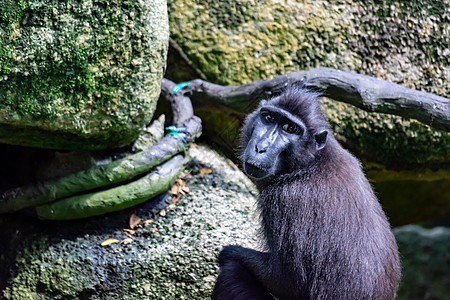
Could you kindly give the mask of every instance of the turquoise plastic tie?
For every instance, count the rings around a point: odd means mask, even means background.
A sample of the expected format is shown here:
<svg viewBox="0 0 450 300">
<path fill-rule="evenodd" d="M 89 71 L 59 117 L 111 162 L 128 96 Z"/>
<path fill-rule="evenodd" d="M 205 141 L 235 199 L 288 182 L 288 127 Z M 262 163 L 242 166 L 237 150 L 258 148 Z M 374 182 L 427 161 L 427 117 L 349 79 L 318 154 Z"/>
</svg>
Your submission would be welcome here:
<svg viewBox="0 0 450 300">
<path fill-rule="evenodd" d="M 171 135 L 180 137 L 180 138 L 182 141 L 185 148 L 187 147 L 186 140 L 185 142 L 186 135 L 185 130 L 186 132 L 186 127 L 178 127 L 171 125 L 173 126 L 170 126 L 165 128 L 168 132 Z"/>
<path fill-rule="evenodd" d="M 172 92 L 174 93 L 172 94 L 175 94 L 181 89 L 188 86 L 190 83 L 190 81 L 186 81 L 188 82 L 183 82 L 178 84 L 174 87 Z"/>
</svg>

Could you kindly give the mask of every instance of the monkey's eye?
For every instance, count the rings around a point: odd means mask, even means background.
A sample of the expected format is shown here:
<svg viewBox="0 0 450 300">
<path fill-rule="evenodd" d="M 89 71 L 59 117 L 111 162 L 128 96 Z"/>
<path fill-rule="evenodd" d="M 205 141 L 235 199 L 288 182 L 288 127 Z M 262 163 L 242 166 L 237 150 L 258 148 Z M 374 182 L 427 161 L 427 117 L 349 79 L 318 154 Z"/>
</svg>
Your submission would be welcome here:
<svg viewBox="0 0 450 300">
<path fill-rule="evenodd" d="M 266 120 L 270 123 L 274 123 L 276 120 L 276 118 L 269 114 L 268 113 L 265 117 Z"/>
<path fill-rule="evenodd" d="M 284 130 L 289 133 L 293 133 L 297 131 L 297 127 L 296 126 L 292 124 L 287 123 L 282 126 L 283 130 Z"/>
</svg>

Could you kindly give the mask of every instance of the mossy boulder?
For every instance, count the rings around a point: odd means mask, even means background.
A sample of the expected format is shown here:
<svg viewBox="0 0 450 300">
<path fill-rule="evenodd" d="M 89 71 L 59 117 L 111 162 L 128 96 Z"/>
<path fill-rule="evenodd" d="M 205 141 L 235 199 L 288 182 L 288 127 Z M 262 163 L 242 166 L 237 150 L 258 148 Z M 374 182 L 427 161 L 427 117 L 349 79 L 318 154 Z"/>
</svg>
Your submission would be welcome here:
<svg viewBox="0 0 450 300">
<path fill-rule="evenodd" d="M 191 62 L 210 81 L 225 85 L 246 83 L 298 70 L 304 70 L 321 66 L 356 72 L 388 80 L 409 87 L 445 96 L 450 95 L 450 69 L 448 64 L 450 37 L 446 33 L 450 8 L 444 0 L 434 1 L 417 0 L 411 1 L 324 1 L 235 1 L 197 1 L 191 0 L 175 1 L 169 0 L 169 16 L 172 38 L 177 42 Z M 348 105 L 325 100 L 323 108 L 334 129 L 347 141 L 346 145 L 361 156 L 390 167 L 435 166 L 450 162 L 450 135 L 418 122 L 395 116 L 364 112 Z M 198 112 L 205 122 L 205 133 L 217 141 L 217 135 L 230 127 L 229 115 L 236 115 L 236 112 L 212 118 L 207 116 L 213 109 L 206 108 L 204 113 Z M 167 76 L 177 78 L 179 68 L 168 69 Z M 225 142 L 218 141 L 224 147 L 237 139 L 229 138 Z"/>
<path fill-rule="evenodd" d="M 224 1 L 168 0 L 169 19 L 172 37 L 180 47 L 171 47 L 167 77 L 179 81 L 191 80 L 194 73 L 209 81 L 224 85 L 238 85 L 298 70 L 305 70 L 317 67 L 330 67 L 385 79 L 408 87 L 447 97 L 450 93 L 450 68 L 448 62 L 450 58 L 448 27 L 450 8 L 446 0 L 382 1 L 342 1 L 328 0 L 278 1 L 230 0 Z M 366 173 L 375 186 L 379 199 L 391 215 L 393 223 L 399 225 L 444 215 L 450 213 L 450 134 L 413 120 L 393 115 L 365 112 L 350 105 L 322 98 L 322 107 L 340 142 L 363 161 Z M 203 119 L 204 133 L 230 157 L 235 158 L 241 126 L 246 114 L 255 108 L 251 103 L 241 111 L 227 107 L 202 103 L 194 103 L 197 115 Z M 184 68 L 179 66 L 184 57 L 187 61 Z M 178 66 L 172 62 L 178 58 Z"/>
<path fill-rule="evenodd" d="M 88 1 L 58 1 L 50 0 L 22 1 L 0 0 L 0 142 L 46 148 L 67 149 L 101 149 L 121 146 L 133 140 L 150 120 L 155 109 L 165 65 L 169 32 L 166 1 L 161 0 L 139 1 L 110 0 Z"/>
<path fill-rule="evenodd" d="M 423 90 L 443 96 L 450 94 L 448 83 L 450 79 L 448 60 L 450 53 L 448 47 L 450 41 L 447 25 L 450 9 L 446 0 L 429 1 L 425 0 L 401 1 L 376 1 L 324 0 L 280 1 L 228 0 L 224 1 L 168 0 L 171 36 L 178 43 L 189 58 L 208 78 L 220 84 L 240 84 L 273 77 L 287 72 L 325 66 L 365 74 L 392 81 L 409 87 Z"/>
<path fill-rule="evenodd" d="M 236 166 L 210 149 L 194 145 L 191 149 L 192 158 L 186 179 L 191 192 L 183 197 L 174 206 L 171 194 L 165 202 L 170 208 L 151 206 L 152 202 L 120 212 L 81 221 L 51 222 L 10 215 L 0 215 L 0 249 L 0 299 L 187 299 L 209 299 L 212 287 L 218 272 L 217 255 L 223 246 L 236 243 L 256 247 L 257 225 L 257 215 L 252 212 L 255 207 L 254 186 Z M 123 230 L 128 227 L 130 215 L 134 212 L 143 219 L 132 234 Z M 100 243 L 110 238 L 128 242 L 117 243 L 102 247 Z M 149 214 L 155 210 L 159 218 L 150 222 Z M 208 175 L 201 169 L 212 169 Z"/>
</svg>

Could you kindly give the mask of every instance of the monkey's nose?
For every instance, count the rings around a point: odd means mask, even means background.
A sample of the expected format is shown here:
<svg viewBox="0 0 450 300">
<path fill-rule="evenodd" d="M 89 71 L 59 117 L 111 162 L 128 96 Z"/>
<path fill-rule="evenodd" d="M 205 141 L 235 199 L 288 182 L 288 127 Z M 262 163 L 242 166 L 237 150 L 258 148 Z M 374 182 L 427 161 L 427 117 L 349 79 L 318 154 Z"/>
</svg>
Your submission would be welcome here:
<svg viewBox="0 0 450 300">
<path fill-rule="evenodd" d="M 258 149 L 258 145 L 255 145 L 255 151 L 258 153 L 262 153 L 266 152 L 266 149 L 265 148 L 261 149 Z"/>
</svg>

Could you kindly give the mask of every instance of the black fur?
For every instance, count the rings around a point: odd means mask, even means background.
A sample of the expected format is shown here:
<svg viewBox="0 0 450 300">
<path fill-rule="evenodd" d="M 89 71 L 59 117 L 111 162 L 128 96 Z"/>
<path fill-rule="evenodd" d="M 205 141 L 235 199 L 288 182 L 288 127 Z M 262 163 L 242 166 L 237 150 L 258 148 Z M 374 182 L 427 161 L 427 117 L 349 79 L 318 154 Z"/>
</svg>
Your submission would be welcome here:
<svg viewBox="0 0 450 300">
<path fill-rule="evenodd" d="M 297 87 L 292 87 L 279 96 L 263 102 L 258 109 L 247 117 L 242 134 L 242 146 L 246 148 L 243 158 L 270 175 L 254 180 L 260 192 L 258 204 L 261 214 L 262 233 L 265 241 L 265 253 L 233 245 L 225 247 L 219 255 L 220 271 L 211 299 L 273 299 L 272 295 L 279 299 L 358 300 L 365 299 L 382 300 L 394 299 L 400 276 L 400 267 L 396 243 L 387 220 L 368 181 L 363 174 L 359 161 L 339 145 L 332 134 L 325 134 L 329 127 L 319 107 L 316 94 Z M 302 121 L 306 131 L 295 136 L 295 144 L 276 152 L 277 144 L 271 145 L 273 152 L 253 154 L 253 139 L 260 139 L 261 121 L 261 108 L 274 107 L 288 112 Z M 265 167 L 269 161 L 280 166 L 269 170 Z M 318 147 L 318 139 L 323 139 L 324 134 L 327 138 L 323 147 Z M 279 155 L 278 159 L 269 155 Z"/>
</svg>

